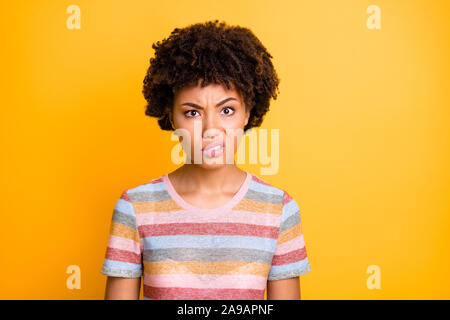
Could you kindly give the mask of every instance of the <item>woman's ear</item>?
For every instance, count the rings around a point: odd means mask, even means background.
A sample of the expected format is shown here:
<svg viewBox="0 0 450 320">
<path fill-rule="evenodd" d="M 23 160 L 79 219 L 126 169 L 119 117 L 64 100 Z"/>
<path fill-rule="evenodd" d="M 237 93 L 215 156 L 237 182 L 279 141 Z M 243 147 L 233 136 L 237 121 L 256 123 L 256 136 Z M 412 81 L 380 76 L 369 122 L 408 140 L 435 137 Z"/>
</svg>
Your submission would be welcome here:
<svg viewBox="0 0 450 320">
<path fill-rule="evenodd" d="M 247 110 L 246 111 L 245 125 L 244 125 L 245 127 L 248 123 L 249 118 L 250 114 L 250 112 L 251 111 Z"/>
</svg>

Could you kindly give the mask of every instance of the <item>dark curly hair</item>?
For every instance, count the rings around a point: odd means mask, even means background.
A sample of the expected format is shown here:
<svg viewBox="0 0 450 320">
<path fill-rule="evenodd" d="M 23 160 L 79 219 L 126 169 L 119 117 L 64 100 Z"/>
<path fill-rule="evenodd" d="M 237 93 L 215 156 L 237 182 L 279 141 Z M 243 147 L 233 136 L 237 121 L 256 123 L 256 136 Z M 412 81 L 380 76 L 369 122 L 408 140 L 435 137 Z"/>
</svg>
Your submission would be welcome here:
<svg viewBox="0 0 450 320">
<path fill-rule="evenodd" d="M 214 20 L 190 25 L 184 28 L 175 28 L 167 39 L 153 43 L 152 47 L 155 51 L 155 57 L 150 59 L 150 65 L 144 80 L 142 92 L 147 102 L 145 114 L 151 117 L 157 117 L 159 126 L 163 130 L 174 130 L 169 119 L 173 107 L 174 95 L 181 88 L 194 85 L 201 79 L 201 87 L 206 86 L 210 83 L 223 84 L 230 90 L 230 81 L 243 97 L 246 107 L 250 112 L 248 123 L 244 128 L 244 132 L 253 127 L 258 127 L 262 123 L 264 115 L 268 112 L 271 98 L 276 99 L 279 92 L 278 86 L 280 81 L 271 61 L 272 56 L 254 34 L 249 29 L 238 26 L 230 26 L 225 23 Z"/>
</svg>

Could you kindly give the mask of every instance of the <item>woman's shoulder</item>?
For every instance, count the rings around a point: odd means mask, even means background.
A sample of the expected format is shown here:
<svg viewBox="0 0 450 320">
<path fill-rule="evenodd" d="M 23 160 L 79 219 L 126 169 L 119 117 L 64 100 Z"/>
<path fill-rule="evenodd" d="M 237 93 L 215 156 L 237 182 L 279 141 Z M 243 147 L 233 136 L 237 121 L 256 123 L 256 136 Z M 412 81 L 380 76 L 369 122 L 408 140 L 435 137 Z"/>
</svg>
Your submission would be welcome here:
<svg viewBox="0 0 450 320">
<path fill-rule="evenodd" d="M 136 185 L 126 189 L 125 191 L 131 199 L 136 198 L 143 198 L 147 194 L 153 194 L 167 191 L 164 183 L 164 179 L 163 179 L 165 174 L 163 174 L 149 179 L 145 182 L 141 184 Z"/>
<path fill-rule="evenodd" d="M 284 205 L 294 199 L 291 196 L 285 189 L 275 185 L 258 176 L 254 174 L 252 174 L 252 182 L 250 188 L 257 192 L 261 192 L 264 193 L 278 196 L 280 202 Z"/>
</svg>

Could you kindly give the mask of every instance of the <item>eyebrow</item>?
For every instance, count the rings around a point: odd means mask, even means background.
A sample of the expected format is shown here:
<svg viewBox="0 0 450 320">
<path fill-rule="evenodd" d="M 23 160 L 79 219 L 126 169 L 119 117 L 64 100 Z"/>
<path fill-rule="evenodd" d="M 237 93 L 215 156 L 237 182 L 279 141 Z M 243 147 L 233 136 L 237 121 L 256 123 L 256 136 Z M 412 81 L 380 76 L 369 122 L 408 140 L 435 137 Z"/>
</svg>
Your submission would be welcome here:
<svg viewBox="0 0 450 320">
<path fill-rule="evenodd" d="M 198 109 L 202 110 L 204 108 L 199 105 L 194 103 L 186 102 L 181 104 L 182 105 L 187 105 L 195 108 Z M 220 106 L 225 103 L 231 100 L 233 100 L 237 101 L 237 99 L 232 97 L 230 97 L 228 98 L 223 100 L 217 104 L 216 103 L 216 107 Z"/>
</svg>

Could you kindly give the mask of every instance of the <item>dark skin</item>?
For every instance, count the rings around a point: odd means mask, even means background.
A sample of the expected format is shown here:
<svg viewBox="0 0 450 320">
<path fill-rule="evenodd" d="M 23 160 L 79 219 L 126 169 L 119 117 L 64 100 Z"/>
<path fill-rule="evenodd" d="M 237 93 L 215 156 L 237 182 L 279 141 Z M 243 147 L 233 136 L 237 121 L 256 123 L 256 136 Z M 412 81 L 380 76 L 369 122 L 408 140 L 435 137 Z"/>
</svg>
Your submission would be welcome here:
<svg viewBox="0 0 450 320">
<path fill-rule="evenodd" d="M 194 122 L 198 121 L 201 132 L 198 142 L 200 146 L 205 146 L 212 142 L 225 140 L 227 135 L 227 129 L 235 130 L 244 128 L 248 121 L 249 114 L 241 96 L 234 88 L 230 90 L 223 86 L 215 84 L 211 84 L 202 88 L 200 86 L 185 88 L 177 93 L 174 98 L 174 104 L 171 115 L 172 126 L 176 129 L 181 128 L 187 131 L 191 138 L 190 145 L 186 147 L 191 149 L 193 163 L 196 159 L 194 149 Z M 208 163 L 208 160 L 217 158 L 208 158 L 205 154 L 201 155 L 202 164 L 186 163 L 168 175 L 177 192 L 185 201 L 199 208 L 213 208 L 218 207 L 226 203 L 236 194 L 246 177 L 246 173 L 237 167 L 232 158 L 233 163 L 226 163 L 227 156 L 233 157 L 237 151 L 238 141 L 237 136 L 234 140 L 234 148 L 229 140 L 231 150 L 225 149 L 221 157 L 222 163 Z"/>
<path fill-rule="evenodd" d="M 105 295 L 104 300 L 139 300 L 141 283 L 141 278 L 132 278 L 114 277 L 108 276 L 106 283 Z"/>
<path fill-rule="evenodd" d="M 211 84 L 202 88 L 198 85 L 194 87 L 187 87 L 177 92 L 174 98 L 174 105 L 170 117 L 173 129 L 181 128 L 189 132 L 190 136 L 194 137 L 194 121 L 200 122 L 201 134 L 200 146 L 205 146 L 211 142 L 226 138 L 228 129 L 243 129 L 248 122 L 249 113 L 240 94 L 233 87 L 229 90 L 224 86 L 216 84 Z M 238 138 L 235 137 L 231 149 L 226 149 L 222 155 L 222 163 L 208 163 L 206 155 L 202 154 L 202 164 L 187 163 L 168 174 L 170 180 L 177 193 L 187 202 L 198 208 L 214 208 L 219 207 L 231 200 L 240 188 L 246 177 L 246 173 L 237 167 L 235 163 L 226 163 L 227 156 L 234 156 L 238 147 Z M 105 299 L 139 299 L 141 278 L 130 278 L 108 277 L 105 295 Z M 267 300 L 300 300 L 300 283 L 299 276 L 287 279 L 267 281 Z M 191 139 L 190 146 L 185 146 L 191 148 L 192 160 L 195 160 L 194 145 L 194 138 Z"/>
<path fill-rule="evenodd" d="M 193 133 L 192 118 L 186 118 L 184 113 L 202 119 L 203 130 L 216 129 L 218 133 L 225 135 L 226 128 L 243 128 L 247 123 L 248 117 L 242 97 L 233 87 L 231 91 L 219 85 L 210 85 L 203 88 L 197 87 L 186 89 L 176 96 L 173 111 L 172 124 L 173 128 L 183 128 Z M 245 173 L 234 165 L 229 164 L 209 166 L 205 164 L 200 165 L 192 164 L 186 164 L 169 174 L 172 183 L 179 194 L 188 202 L 199 208 L 212 208 L 220 206 L 230 200 L 239 189 L 245 178 Z M 287 279 L 267 281 L 267 300 L 287 299 L 300 300 L 300 281 L 299 276 Z M 199 110 L 193 107 L 180 105 L 184 102 L 193 102 L 202 106 L 205 110 Z M 227 117 L 222 116 L 225 106 L 233 107 L 235 112 Z M 216 104 L 229 97 L 236 98 L 237 101 L 231 100 L 224 105 L 216 108 Z M 236 147 L 234 152 L 238 151 Z"/>
</svg>

